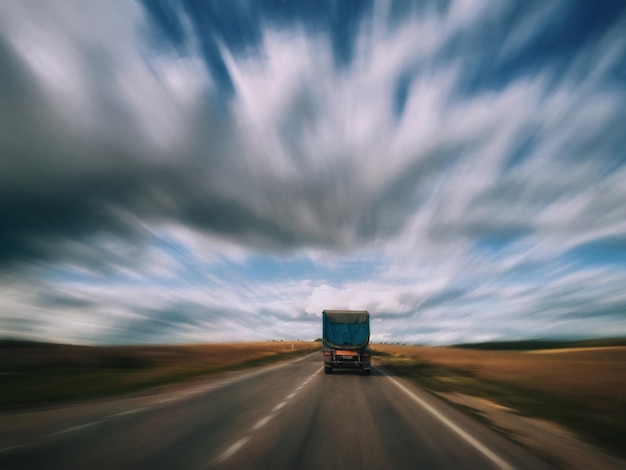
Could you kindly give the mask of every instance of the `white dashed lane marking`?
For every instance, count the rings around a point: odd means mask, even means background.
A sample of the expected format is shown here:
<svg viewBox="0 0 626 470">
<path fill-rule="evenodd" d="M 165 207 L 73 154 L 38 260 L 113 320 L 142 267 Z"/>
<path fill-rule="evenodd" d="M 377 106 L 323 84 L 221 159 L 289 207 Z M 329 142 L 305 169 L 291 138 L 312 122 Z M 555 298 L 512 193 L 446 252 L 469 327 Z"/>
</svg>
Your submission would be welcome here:
<svg viewBox="0 0 626 470">
<path fill-rule="evenodd" d="M 239 450 L 249 439 L 249 437 L 244 437 L 232 445 L 217 459 L 217 463 L 219 463 L 223 462 L 229 458 Z"/>
<path fill-rule="evenodd" d="M 55 432 L 54 432 L 50 434 L 51 436 L 65 434 L 70 433 L 84 429 L 100 424 L 105 420 L 99 420 L 101 421 L 97 421 L 80 425 L 69 428 Z"/>
<path fill-rule="evenodd" d="M 10 446 L 11 447 L 2 448 L 0 449 L 0 453 L 7 452 L 21 448 L 23 448 L 28 446 L 31 444 L 25 443 L 27 444 L 22 444 Z"/>
<path fill-rule="evenodd" d="M 276 405 L 273 409 L 273 411 L 279 410 L 280 409 L 285 406 L 287 402 L 285 401 L 282 402 Z"/>
<path fill-rule="evenodd" d="M 137 408 L 108 415 L 102 419 L 56 431 L 40 436 L 33 441 L 21 443 L 16 445 L 0 448 L 0 453 L 6 453 L 33 445 L 46 438 L 65 435 L 95 426 L 116 418 L 134 414 L 156 408 L 161 405 L 186 399 L 259 375 L 281 368 L 302 360 L 317 353 L 317 351 L 306 356 L 301 357 L 297 359 L 246 373 L 236 377 L 218 381 L 218 382 L 198 387 L 190 391 L 185 391 L 174 396 L 155 401 L 149 406 Z M 229 450 L 233 448 L 232 453 L 236 452 L 239 448 L 244 445 L 248 438 L 245 438 L 232 445 Z M 254 429 L 258 429 L 267 423 L 274 415 L 268 415 L 255 425 Z M 291 398 L 315 375 L 319 372 L 319 370 L 314 374 L 283 402 L 279 408 L 285 405 L 287 400 Z"/>
<path fill-rule="evenodd" d="M 219 457 L 209 464 L 209 466 L 222 463 L 231 457 L 251 439 L 252 435 L 247 435 L 242 438 L 229 447 Z M 322 368 L 320 368 L 305 380 L 302 385 L 298 386 L 293 392 L 286 396 L 284 400 L 277 404 L 271 411 L 276 411 L 284 407 L 290 399 L 297 395 L 300 390 L 322 370 Z M 260 420 L 253 426 L 252 430 L 255 431 L 261 428 L 271 420 L 276 415 L 270 414 Z"/>
<path fill-rule="evenodd" d="M 269 422 L 274 416 L 275 415 L 269 415 L 265 417 L 257 422 L 253 428 L 253 430 L 255 430 L 259 429 Z"/>
<path fill-rule="evenodd" d="M 138 408 L 125 411 L 109 415 L 108 418 L 112 418 L 124 416 L 133 414 L 141 412 L 146 410 L 150 408 L 147 407 L 141 407 L 143 408 Z"/>
</svg>

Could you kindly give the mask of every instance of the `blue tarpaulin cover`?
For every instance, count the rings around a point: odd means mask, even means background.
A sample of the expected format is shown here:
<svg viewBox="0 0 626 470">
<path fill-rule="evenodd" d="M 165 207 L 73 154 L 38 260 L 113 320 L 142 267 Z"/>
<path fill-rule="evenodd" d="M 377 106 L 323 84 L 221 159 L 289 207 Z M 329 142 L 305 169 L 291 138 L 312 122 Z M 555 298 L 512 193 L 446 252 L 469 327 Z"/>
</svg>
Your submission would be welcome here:
<svg viewBox="0 0 626 470">
<path fill-rule="evenodd" d="M 323 313 L 323 343 L 325 347 L 345 349 L 358 349 L 366 347 L 369 342 L 370 331 L 369 322 L 369 313 L 366 311 L 342 310 L 325 310 Z"/>
</svg>

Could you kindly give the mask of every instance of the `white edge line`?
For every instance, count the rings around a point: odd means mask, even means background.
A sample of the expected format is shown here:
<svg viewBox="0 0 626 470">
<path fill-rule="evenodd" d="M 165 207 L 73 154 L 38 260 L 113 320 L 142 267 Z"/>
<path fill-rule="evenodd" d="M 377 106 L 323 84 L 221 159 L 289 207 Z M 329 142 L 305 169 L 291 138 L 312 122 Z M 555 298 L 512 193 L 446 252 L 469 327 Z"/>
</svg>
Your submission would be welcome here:
<svg viewBox="0 0 626 470">
<path fill-rule="evenodd" d="M 433 416 L 482 454 L 497 466 L 504 470 L 515 470 L 511 465 L 481 443 L 470 435 L 457 425 L 434 408 L 420 398 L 399 382 L 390 376 L 382 369 L 376 367 L 379 371 L 389 379 L 393 383 Z"/>
</svg>

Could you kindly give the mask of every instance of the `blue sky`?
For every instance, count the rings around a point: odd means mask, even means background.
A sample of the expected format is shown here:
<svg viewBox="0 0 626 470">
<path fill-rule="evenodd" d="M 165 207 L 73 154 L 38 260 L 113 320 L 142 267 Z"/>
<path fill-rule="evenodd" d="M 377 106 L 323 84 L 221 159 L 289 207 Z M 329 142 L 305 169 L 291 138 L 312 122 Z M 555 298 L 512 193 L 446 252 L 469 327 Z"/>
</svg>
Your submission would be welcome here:
<svg viewBox="0 0 626 470">
<path fill-rule="evenodd" d="M 433 344 L 512 339 L 626 336 L 626 23 L 626 7 L 622 1 L 507 2 L 484 0 L 397 2 L 118 0 L 109 2 L 3 2 L 0 15 L 0 336 L 93 344 L 156 343 L 319 338 L 323 308 L 369 309 L 374 340 Z"/>
</svg>

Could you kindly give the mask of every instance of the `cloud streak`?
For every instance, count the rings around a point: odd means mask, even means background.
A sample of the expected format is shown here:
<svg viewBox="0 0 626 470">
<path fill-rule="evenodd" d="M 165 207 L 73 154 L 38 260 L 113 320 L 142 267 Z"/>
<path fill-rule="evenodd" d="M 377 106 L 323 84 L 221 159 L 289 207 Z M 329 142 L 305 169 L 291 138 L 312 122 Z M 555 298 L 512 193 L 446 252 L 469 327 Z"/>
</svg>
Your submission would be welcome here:
<svg viewBox="0 0 626 470">
<path fill-rule="evenodd" d="M 4 4 L 0 32 L 0 132 L 2 157 L 0 179 L 0 265 L 5 280 L 0 334 L 85 342 L 163 342 L 319 336 L 318 313 L 332 307 L 369 308 L 375 317 L 374 339 L 440 343 L 489 339 L 624 334 L 624 301 L 617 287 L 626 281 L 624 250 L 626 231 L 625 99 L 626 45 L 623 36 L 626 14 L 618 2 L 597 7 L 571 2 L 509 6 L 487 1 L 414 4 L 405 10 L 383 3 L 322 3 L 313 12 L 305 2 L 279 8 L 264 3 L 200 4 L 184 1 L 80 5 Z"/>
</svg>

